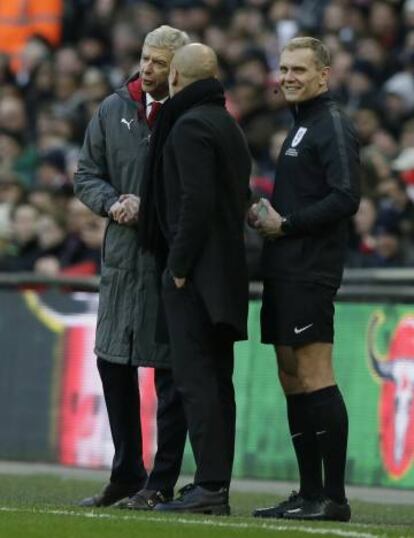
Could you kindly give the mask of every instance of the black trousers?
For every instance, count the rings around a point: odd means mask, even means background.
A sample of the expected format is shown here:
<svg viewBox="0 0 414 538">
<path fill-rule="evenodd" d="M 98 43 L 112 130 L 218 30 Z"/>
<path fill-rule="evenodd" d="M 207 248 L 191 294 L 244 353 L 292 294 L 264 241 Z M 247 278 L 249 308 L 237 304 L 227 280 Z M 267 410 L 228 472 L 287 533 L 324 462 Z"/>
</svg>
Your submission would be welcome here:
<svg viewBox="0 0 414 538">
<path fill-rule="evenodd" d="M 190 440 L 196 464 L 196 472 L 194 482 L 197 484 L 214 482 L 228 485 L 230 481 L 234 456 L 235 428 L 235 402 L 232 378 L 234 361 L 232 340 L 216 327 L 211 324 L 203 304 L 190 284 L 182 289 L 176 289 L 171 282 L 163 291 L 163 300 L 170 340 L 174 380 L 181 394 L 188 426 Z"/>
<path fill-rule="evenodd" d="M 115 451 L 110 479 L 112 483 L 136 484 L 138 490 L 145 486 L 149 489 L 162 490 L 171 494 L 180 472 L 187 430 L 187 426 L 181 398 L 173 381 L 172 372 L 166 369 L 155 369 L 155 387 L 158 400 L 157 417 L 157 439 L 158 447 L 152 471 L 148 477 L 143 464 L 139 392 L 137 372 L 137 367 L 128 365 L 111 363 L 98 357 L 97 363 L 103 387 L 104 394 Z"/>
</svg>

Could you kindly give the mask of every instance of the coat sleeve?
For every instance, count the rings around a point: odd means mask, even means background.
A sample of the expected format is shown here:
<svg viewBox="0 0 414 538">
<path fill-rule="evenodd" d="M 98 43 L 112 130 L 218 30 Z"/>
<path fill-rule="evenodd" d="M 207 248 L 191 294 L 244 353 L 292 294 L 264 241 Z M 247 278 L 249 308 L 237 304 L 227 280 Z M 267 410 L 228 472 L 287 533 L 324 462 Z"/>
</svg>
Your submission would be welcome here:
<svg viewBox="0 0 414 538">
<path fill-rule="evenodd" d="M 318 151 L 320 164 L 324 169 L 329 190 L 327 196 L 315 203 L 290 215 L 287 215 L 289 221 L 288 230 L 288 235 L 303 234 L 310 234 L 320 231 L 321 227 L 334 223 L 355 213 L 358 209 L 360 196 L 359 157 L 359 145 L 357 137 L 350 121 L 345 118 L 336 110 L 331 110 L 330 115 L 324 124 L 319 126 L 321 130 L 318 134 Z"/>
<path fill-rule="evenodd" d="M 107 216 L 110 208 L 114 202 L 118 199 L 119 195 L 110 182 L 106 156 L 106 139 L 107 133 L 104 124 L 104 108 L 102 104 L 92 118 L 86 131 L 83 145 L 80 154 L 77 171 L 74 176 L 74 188 L 76 196 L 95 213 L 102 216 Z"/>
<path fill-rule="evenodd" d="M 212 220 L 215 196 L 216 161 L 213 137 L 212 133 L 209 133 L 205 124 L 195 119 L 188 119 L 176 126 L 173 138 L 173 149 L 177 165 L 180 194 L 178 222 L 176 232 L 171 243 L 167 266 L 173 275 L 177 277 L 186 277 L 190 275 L 200 252 L 203 248 Z"/>
</svg>

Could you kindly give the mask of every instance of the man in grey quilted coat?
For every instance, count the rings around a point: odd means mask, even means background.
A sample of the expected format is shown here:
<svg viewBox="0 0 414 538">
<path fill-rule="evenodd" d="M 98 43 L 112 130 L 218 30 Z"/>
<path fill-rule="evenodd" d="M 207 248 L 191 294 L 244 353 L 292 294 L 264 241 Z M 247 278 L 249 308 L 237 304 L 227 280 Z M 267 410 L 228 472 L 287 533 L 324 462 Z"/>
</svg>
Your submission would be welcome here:
<svg viewBox="0 0 414 538">
<path fill-rule="evenodd" d="M 102 250 L 102 269 L 95 348 L 115 451 L 109 483 L 100 494 L 81 500 L 79 505 L 91 507 L 109 506 L 117 503 L 120 508 L 151 510 L 157 503 L 171 498 L 180 470 L 186 434 L 186 423 L 181 401 L 173 383 L 170 367 L 169 347 L 155 343 L 154 336 L 159 297 L 157 268 L 151 255 L 141 252 L 138 237 L 139 189 L 147 156 L 150 133 L 158 109 L 168 97 L 168 77 L 170 62 L 175 51 L 189 41 L 187 34 L 168 26 L 160 26 L 145 37 L 140 63 L 140 72 L 129 79 L 124 86 L 105 99 L 91 120 L 86 132 L 75 179 L 75 195 L 93 211 L 108 220 Z M 157 450 L 152 471 L 148 477 L 143 463 L 137 366 L 154 367 L 155 386 L 158 399 L 157 420 Z"/>
</svg>

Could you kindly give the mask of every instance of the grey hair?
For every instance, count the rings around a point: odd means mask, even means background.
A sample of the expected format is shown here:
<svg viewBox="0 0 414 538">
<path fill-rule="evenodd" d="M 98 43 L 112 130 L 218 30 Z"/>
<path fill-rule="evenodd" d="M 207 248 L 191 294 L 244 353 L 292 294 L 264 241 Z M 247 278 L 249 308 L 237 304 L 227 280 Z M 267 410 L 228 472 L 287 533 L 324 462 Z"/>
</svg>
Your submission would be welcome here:
<svg viewBox="0 0 414 538">
<path fill-rule="evenodd" d="M 148 33 L 144 41 L 144 46 L 147 46 L 156 48 L 167 49 L 174 53 L 174 52 L 186 44 L 190 43 L 190 39 L 187 33 L 167 25 L 163 25 Z"/>
</svg>

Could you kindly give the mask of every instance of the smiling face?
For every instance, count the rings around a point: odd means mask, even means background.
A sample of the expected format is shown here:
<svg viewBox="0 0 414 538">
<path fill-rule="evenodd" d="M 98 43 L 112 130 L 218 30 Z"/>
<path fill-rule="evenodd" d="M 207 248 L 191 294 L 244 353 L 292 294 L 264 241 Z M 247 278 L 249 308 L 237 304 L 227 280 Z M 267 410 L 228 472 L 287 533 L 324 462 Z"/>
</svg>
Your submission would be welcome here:
<svg viewBox="0 0 414 538">
<path fill-rule="evenodd" d="M 314 51 L 309 48 L 300 48 L 292 50 L 286 49 L 282 52 L 280 62 L 280 88 L 286 100 L 290 104 L 294 104 L 303 102 L 313 98 L 327 90 L 327 83 L 329 67 L 323 67 L 318 64 L 316 60 Z"/>
<path fill-rule="evenodd" d="M 168 49 L 144 46 L 142 52 L 140 63 L 140 75 L 142 82 L 142 90 L 149 93 L 154 99 L 159 100 L 165 98 L 168 94 L 168 77 L 171 59 L 172 59 L 173 53 Z"/>
</svg>

